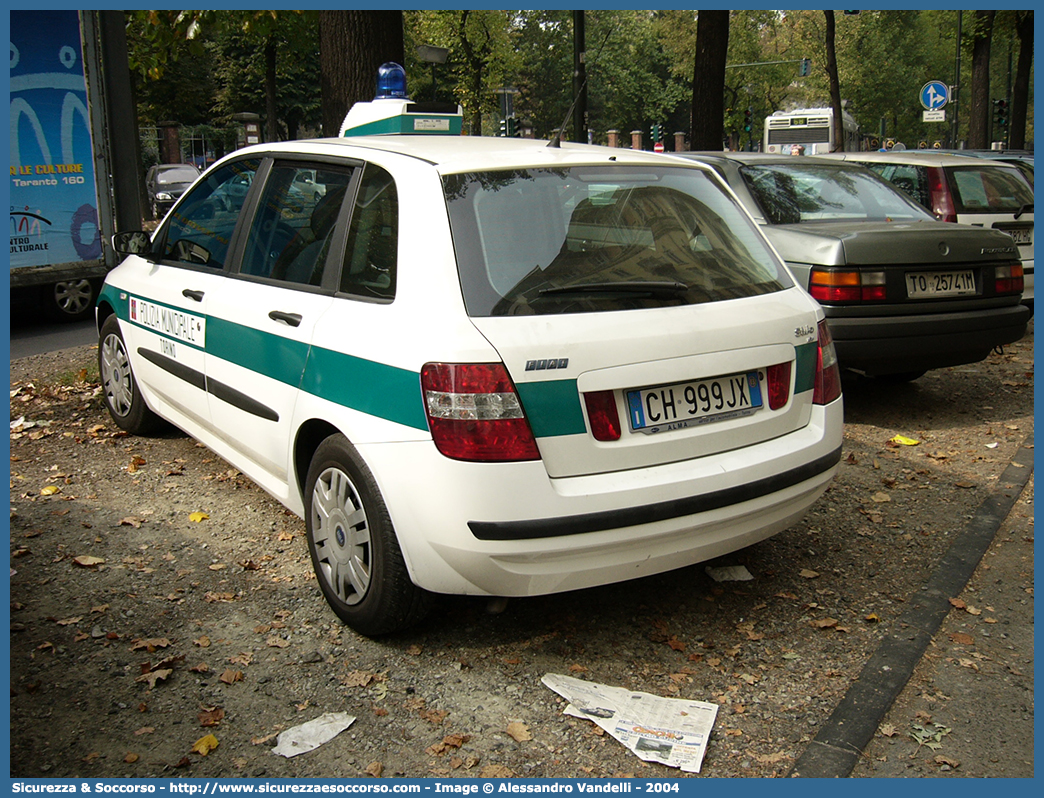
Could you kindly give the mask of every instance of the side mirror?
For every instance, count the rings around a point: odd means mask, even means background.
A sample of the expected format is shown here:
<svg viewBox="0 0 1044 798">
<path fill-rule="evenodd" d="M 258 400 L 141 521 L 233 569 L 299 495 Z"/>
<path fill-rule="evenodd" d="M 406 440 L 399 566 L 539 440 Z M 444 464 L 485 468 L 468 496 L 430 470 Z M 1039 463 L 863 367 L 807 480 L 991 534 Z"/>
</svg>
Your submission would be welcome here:
<svg viewBox="0 0 1044 798">
<path fill-rule="evenodd" d="M 113 249 L 120 255 L 147 255 L 152 253 L 152 243 L 149 233 L 142 231 L 134 231 L 130 232 L 120 232 L 113 235 L 112 240 Z"/>
</svg>

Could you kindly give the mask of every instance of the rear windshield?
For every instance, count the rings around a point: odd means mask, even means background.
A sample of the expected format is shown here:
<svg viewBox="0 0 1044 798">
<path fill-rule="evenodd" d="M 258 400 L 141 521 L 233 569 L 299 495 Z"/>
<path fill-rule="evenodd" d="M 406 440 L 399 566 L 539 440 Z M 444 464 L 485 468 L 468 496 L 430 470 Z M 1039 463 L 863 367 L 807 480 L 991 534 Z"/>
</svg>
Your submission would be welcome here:
<svg viewBox="0 0 1044 798">
<path fill-rule="evenodd" d="M 784 268 L 765 244 L 762 235 L 725 192 L 701 170 L 669 167 L 584 167 L 493 171 L 445 176 L 444 184 L 463 291 L 469 316 L 489 316 L 579 313 L 703 303 L 780 291 L 793 285 Z"/>
<path fill-rule="evenodd" d="M 1033 190 L 1013 167 L 971 162 L 967 167 L 947 167 L 945 171 L 956 214 L 1014 214 L 1028 204 L 1033 204 Z M 867 164 L 872 170 L 906 193 L 927 209 L 932 207 L 929 169 L 940 169 L 923 165 L 882 163 Z"/>
<path fill-rule="evenodd" d="M 188 183 L 192 182 L 199 176 L 199 172 L 191 167 L 174 168 L 157 172 L 156 181 L 159 183 L 171 184 L 172 183 Z"/>
<path fill-rule="evenodd" d="M 989 165 L 975 165 L 949 169 L 949 181 L 958 213 L 995 213 L 1012 214 L 1034 202 L 1032 190 L 1014 167 Z"/>
<path fill-rule="evenodd" d="M 874 221 L 923 220 L 933 218 L 888 183 L 869 171 L 833 163 L 821 164 L 802 163 L 750 165 L 741 168 L 741 175 L 769 224 L 793 224 L 816 221 Z"/>
</svg>

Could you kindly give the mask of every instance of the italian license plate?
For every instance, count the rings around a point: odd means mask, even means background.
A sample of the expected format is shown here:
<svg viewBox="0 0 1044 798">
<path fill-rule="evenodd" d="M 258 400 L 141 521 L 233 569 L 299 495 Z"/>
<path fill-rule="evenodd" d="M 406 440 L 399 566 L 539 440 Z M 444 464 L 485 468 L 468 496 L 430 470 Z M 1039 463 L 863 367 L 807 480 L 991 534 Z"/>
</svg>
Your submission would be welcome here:
<svg viewBox="0 0 1044 798">
<path fill-rule="evenodd" d="M 972 295 L 976 293 L 975 277 L 971 270 L 953 272 L 911 272 L 906 274 L 907 292 L 909 298 L 959 296 Z"/>
<path fill-rule="evenodd" d="M 695 381 L 627 391 L 630 427 L 632 431 L 650 434 L 672 430 L 749 415 L 764 406 L 757 371 Z"/>
<path fill-rule="evenodd" d="M 1015 244 L 1020 246 L 1032 244 L 1032 228 L 997 228 L 1007 233 L 1013 238 Z"/>
</svg>

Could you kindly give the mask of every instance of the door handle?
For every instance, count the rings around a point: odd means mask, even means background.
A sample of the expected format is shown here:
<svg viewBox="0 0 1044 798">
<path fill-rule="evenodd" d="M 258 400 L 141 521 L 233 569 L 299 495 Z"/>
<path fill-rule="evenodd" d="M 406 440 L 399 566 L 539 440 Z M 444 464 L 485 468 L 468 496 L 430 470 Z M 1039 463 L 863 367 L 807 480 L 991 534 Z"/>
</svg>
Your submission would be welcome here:
<svg viewBox="0 0 1044 798">
<path fill-rule="evenodd" d="M 293 327 L 298 327 L 302 320 L 302 316 L 299 314 L 273 310 L 268 313 L 269 317 L 273 320 L 283 322 Z"/>
<path fill-rule="evenodd" d="M 182 295 L 187 298 L 193 299 L 194 301 L 201 302 L 204 296 L 204 292 L 202 291 L 187 289 L 182 290 Z"/>
</svg>

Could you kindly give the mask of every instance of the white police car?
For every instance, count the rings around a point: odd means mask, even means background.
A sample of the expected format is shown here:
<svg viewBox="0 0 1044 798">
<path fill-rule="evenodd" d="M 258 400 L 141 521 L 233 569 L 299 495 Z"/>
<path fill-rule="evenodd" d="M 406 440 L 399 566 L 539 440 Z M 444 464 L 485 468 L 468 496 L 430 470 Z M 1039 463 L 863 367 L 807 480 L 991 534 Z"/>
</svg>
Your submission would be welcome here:
<svg viewBox="0 0 1044 798">
<path fill-rule="evenodd" d="M 839 375 L 821 309 L 795 283 L 753 222 L 709 168 L 626 150 L 525 140 L 424 134 L 431 130 L 459 134 L 459 116 L 399 98 L 368 103 L 366 129 L 403 134 L 346 137 L 245 147 L 217 163 L 184 195 L 154 234 L 120 233 L 113 242 L 127 257 L 106 279 L 97 310 L 105 401 L 117 425 L 144 434 L 161 418 L 177 425 L 241 470 L 306 521 L 310 551 L 322 591 L 337 615 L 362 634 L 386 634 L 421 619 L 432 593 L 526 597 L 616 582 L 693 564 L 760 541 L 794 523 L 827 487 L 841 458 L 842 416 Z M 313 193 L 295 191 L 305 174 Z"/>
</svg>

